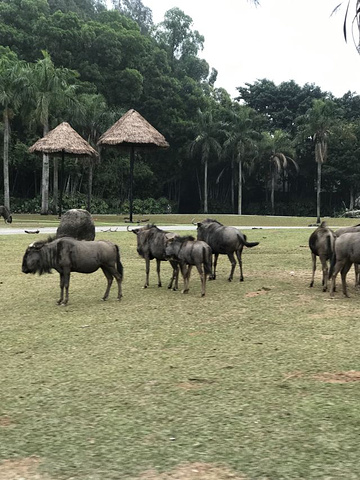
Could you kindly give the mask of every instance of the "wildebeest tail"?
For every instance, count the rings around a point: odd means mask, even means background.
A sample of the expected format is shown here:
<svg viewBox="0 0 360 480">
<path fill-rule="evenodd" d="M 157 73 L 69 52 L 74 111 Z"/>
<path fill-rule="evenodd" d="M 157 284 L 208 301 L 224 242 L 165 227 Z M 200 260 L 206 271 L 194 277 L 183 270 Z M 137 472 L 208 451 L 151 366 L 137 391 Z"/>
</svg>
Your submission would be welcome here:
<svg viewBox="0 0 360 480">
<path fill-rule="evenodd" d="M 327 250 L 330 262 L 330 266 L 328 278 L 330 279 L 333 273 L 335 264 L 336 263 L 335 246 L 335 240 L 333 236 L 329 235 L 327 237 Z"/>
<path fill-rule="evenodd" d="M 246 235 L 243 235 L 243 239 L 242 240 L 245 246 L 249 248 L 251 248 L 258 245 L 260 243 L 258 242 L 247 242 L 247 238 Z"/>
<path fill-rule="evenodd" d="M 212 274 L 212 255 L 211 251 L 210 251 L 204 247 L 203 250 L 203 262 L 205 274 L 210 275 Z"/>
<path fill-rule="evenodd" d="M 117 264 L 117 269 L 122 279 L 123 277 L 123 266 L 120 260 L 120 254 L 118 245 L 115 244 L 115 246 L 117 254 L 116 262 Z"/>
</svg>

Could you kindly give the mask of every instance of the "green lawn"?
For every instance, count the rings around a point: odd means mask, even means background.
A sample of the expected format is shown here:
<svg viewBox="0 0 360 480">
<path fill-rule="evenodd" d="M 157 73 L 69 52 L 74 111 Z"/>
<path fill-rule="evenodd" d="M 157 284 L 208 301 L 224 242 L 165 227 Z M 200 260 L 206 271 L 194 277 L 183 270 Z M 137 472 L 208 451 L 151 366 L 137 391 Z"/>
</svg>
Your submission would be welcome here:
<svg viewBox="0 0 360 480">
<path fill-rule="evenodd" d="M 21 274 L 22 257 L 28 243 L 39 237 L 35 235 L 0 235 L 0 295 L 2 311 L 0 353 L 1 374 L 0 409 L 0 462 L 0 479 L 12 480 L 4 475 L 11 459 L 14 467 L 33 455 L 39 462 L 36 476 L 27 476 L 26 480 L 72 479 L 79 480 L 191 479 L 201 477 L 159 476 L 184 464 L 218 465 L 236 475 L 235 479 L 360 479 L 360 463 L 358 459 L 360 424 L 359 293 L 355 291 L 353 270 L 348 275 L 350 299 L 344 299 L 338 290 L 333 301 L 322 291 L 320 267 L 317 272 L 314 288 L 310 289 L 311 259 L 307 244 L 311 230 L 299 229 L 247 231 L 248 241 L 260 241 L 259 246 L 244 251 L 243 262 L 245 282 L 227 282 L 230 265 L 226 257 L 220 257 L 217 281 L 208 282 L 206 298 L 200 298 L 200 281 L 195 270 L 192 274 L 188 296 L 156 286 L 155 264 L 151 267 L 150 288 L 143 290 L 145 264 L 136 251 L 136 236 L 126 232 L 100 233 L 96 236 L 119 243 L 124 269 L 123 300 L 117 302 L 115 284 L 107 302 L 100 301 L 107 283 L 101 271 L 90 275 L 72 274 L 69 305 L 58 308 L 59 274 L 36 276 Z M 240 222 L 256 218 L 253 225 L 264 225 L 271 217 L 241 217 Z M 187 224 L 192 219 L 170 216 L 169 224 Z M 308 224 L 315 219 L 287 219 L 287 225 Z M 162 269 L 164 286 L 170 275 L 170 266 L 164 262 Z M 110 225 L 120 224 L 118 217 L 112 217 Z M 33 224 L 42 226 L 45 220 L 41 217 Z M 150 470 L 158 473 L 158 477 L 142 473 Z M 226 223 L 235 224 L 236 215 Z M 282 225 L 285 219 L 275 220 Z"/>
</svg>

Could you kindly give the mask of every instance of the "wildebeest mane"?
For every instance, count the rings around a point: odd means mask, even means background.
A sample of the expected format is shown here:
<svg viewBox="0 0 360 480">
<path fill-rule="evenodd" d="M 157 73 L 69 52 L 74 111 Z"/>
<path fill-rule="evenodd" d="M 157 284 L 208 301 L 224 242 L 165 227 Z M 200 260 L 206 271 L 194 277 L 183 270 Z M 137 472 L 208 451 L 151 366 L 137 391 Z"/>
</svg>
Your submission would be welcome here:
<svg viewBox="0 0 360 480">
<path fill-rule="evenodd" d="M 183 243 L 187 241 L 193 241 L 196 239 L 193 236 L 189 235 L 186 236 L 176 237 L 176 241 L 180 241 L 178 242 Z"/>
</svg>

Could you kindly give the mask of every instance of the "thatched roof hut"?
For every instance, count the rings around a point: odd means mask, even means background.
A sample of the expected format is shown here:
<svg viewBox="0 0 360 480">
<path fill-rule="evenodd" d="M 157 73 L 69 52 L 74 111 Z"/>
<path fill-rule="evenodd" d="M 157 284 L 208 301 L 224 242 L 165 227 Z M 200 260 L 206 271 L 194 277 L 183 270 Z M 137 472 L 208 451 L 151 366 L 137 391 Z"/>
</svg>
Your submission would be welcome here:
<svg viewBox="0 0 360 480">
<path fill-rule="evenodd" d="M 168 148 L 169 145 L 164 136 L 159 132 L 134 109 L 130 109 L 127 113 L 123 115 L 120 119 L 101 136 L 97 144 L 99 146 L 110 146 L 126 149 L 130 149 L 130 177 L 129 200 L 129 206 L 130 222 L 133 222 L 133 176 L 135 153 L 134 155 L 135 148 L 148 150 L 160 148 Z"/>
<path fill-rule="evenodd" d="M 55 128 L 47 133 L 44 137 L 35 142 L 29 149 L 29 153 L 43 153 L 54 156 L 60 154 L 64 154 L 77 157 L 82 156 L 97 157 L 98 155 L 95 149 L 72 128 L 67 122 L 63 122 Z"/>
<path fill-rule="evenodd" d="M 159 132 L 143 117 L 139 113 L 133 109 L 131 109 L 126 113 L 120 119 L 101 136 L 97 144 L 100 146 L 108 146 L 129 147 L 133 146 L 139 148 L 145 147 L 148 148 L 167 148 L 169 145 L 164 136 Z"/>
</svg>

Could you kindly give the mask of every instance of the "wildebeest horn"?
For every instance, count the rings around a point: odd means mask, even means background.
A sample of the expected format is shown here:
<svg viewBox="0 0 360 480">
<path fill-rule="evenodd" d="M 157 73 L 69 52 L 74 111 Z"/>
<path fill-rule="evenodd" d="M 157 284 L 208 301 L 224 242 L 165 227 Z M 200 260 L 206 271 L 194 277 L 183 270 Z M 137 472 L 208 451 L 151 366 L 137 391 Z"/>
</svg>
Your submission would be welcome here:
<svg viewBox="0 0 360 480">
<path fill-rule="evenodd" d="M 193 225 L 197 225 L 197 223 L 193 221 L 196 219 L 194 217 L 191 222 Z"/>
<path fill-rule="evenodd" d="M 127 229 L 127 231 L 133 231 L 129 229 L 130 226 L 128 224 Z"/>
</svg>

